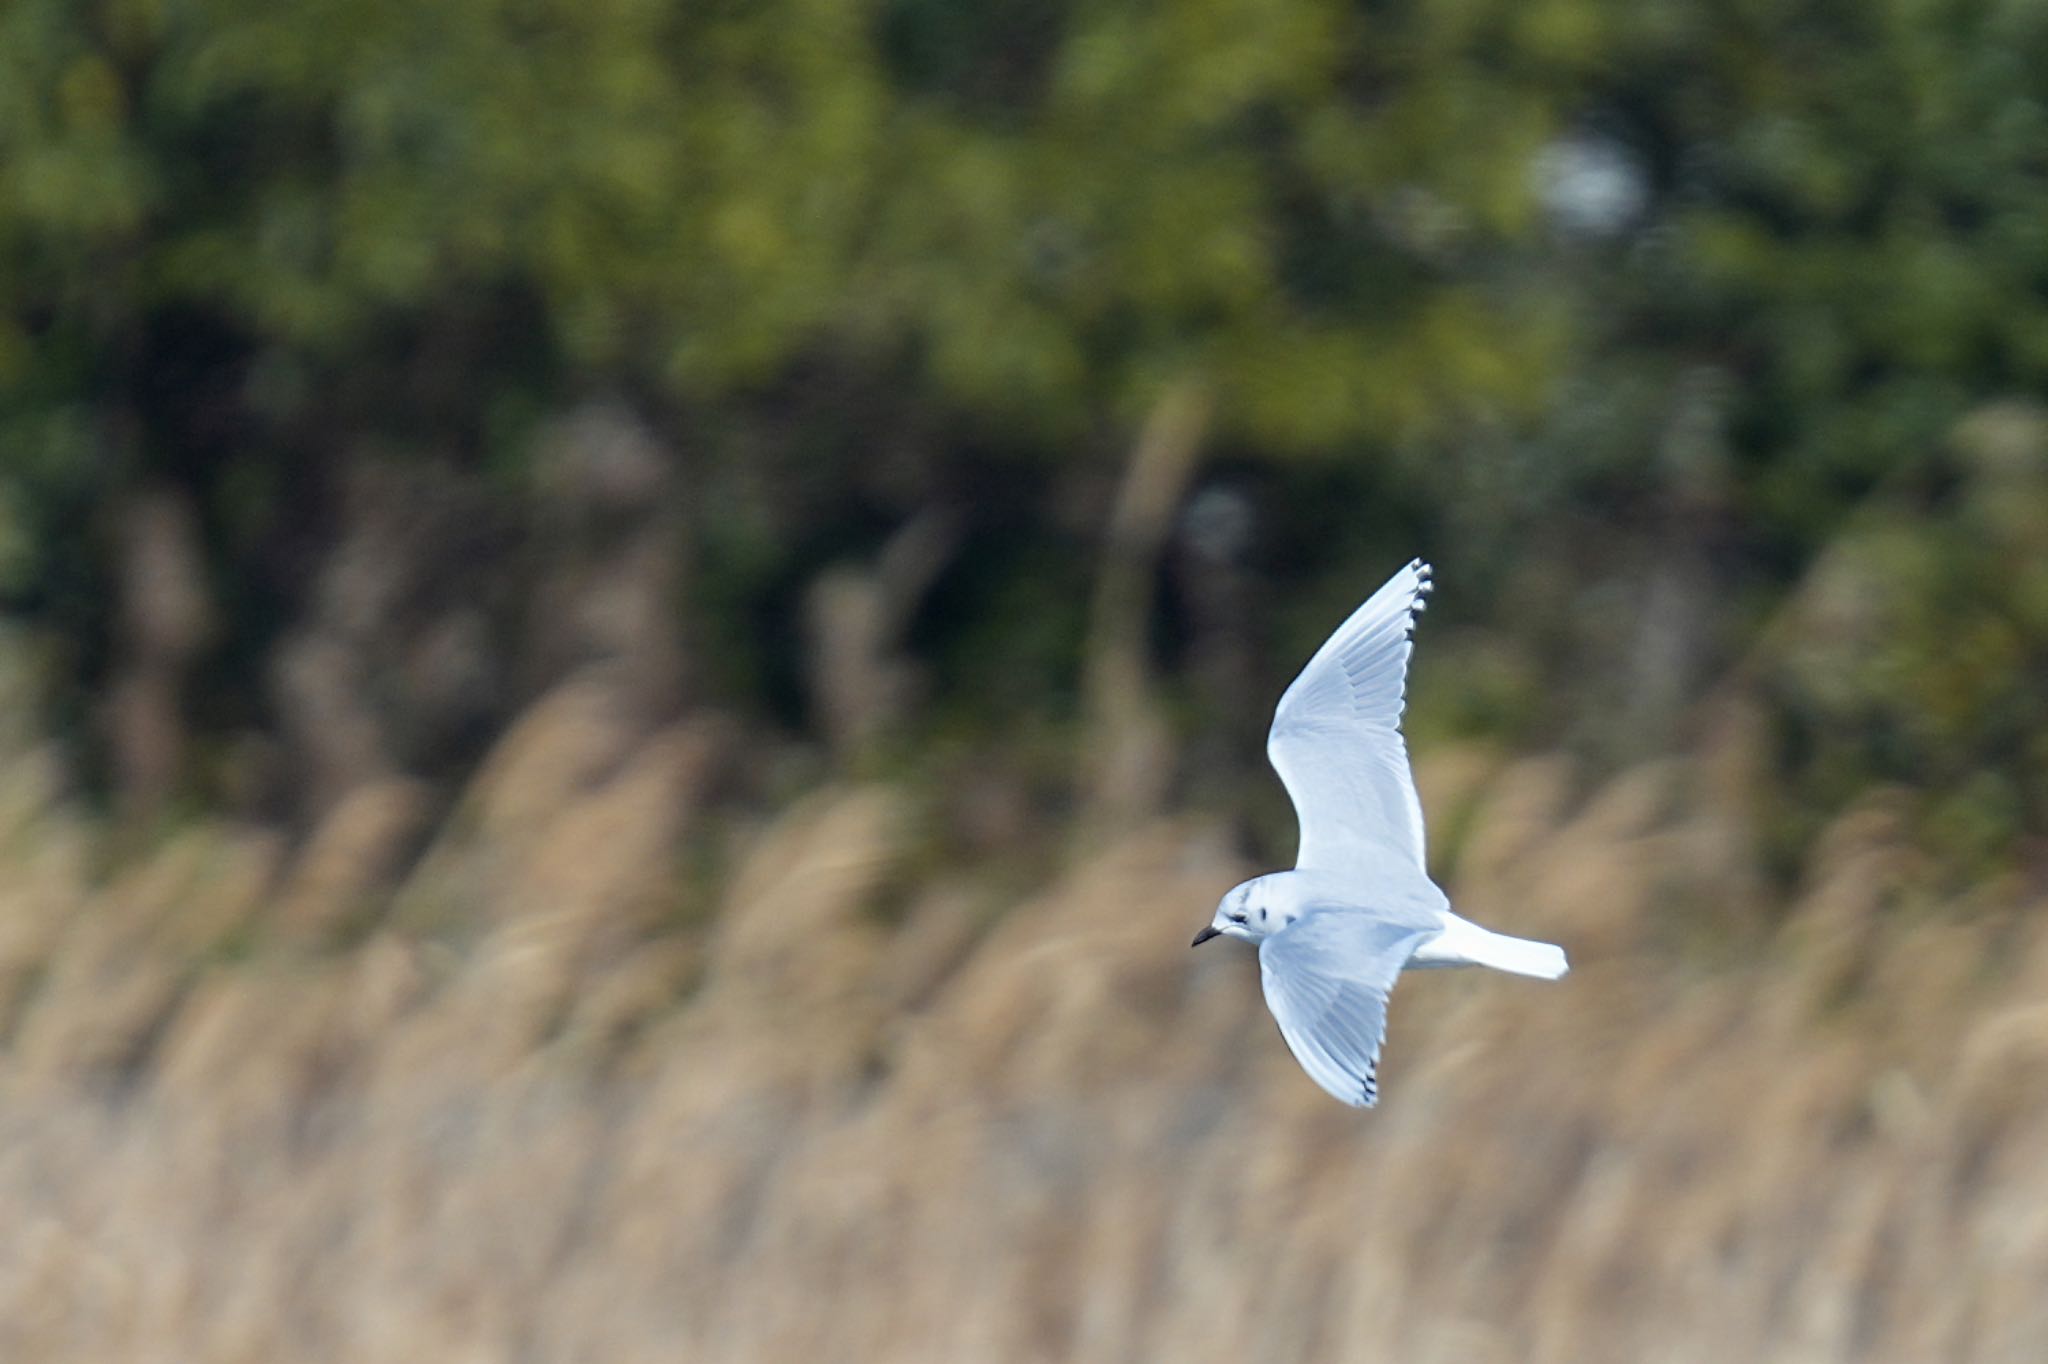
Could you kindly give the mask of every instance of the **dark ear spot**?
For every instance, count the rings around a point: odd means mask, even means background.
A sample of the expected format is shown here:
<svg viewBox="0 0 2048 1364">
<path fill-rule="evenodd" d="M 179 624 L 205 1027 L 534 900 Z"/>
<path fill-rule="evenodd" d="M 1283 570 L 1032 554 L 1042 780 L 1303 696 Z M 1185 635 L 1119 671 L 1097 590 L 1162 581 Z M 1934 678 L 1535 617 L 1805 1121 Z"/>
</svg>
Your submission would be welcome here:
<svg viewBox="0 0 2048 1364">
<path fill-rule="evenodd" d="M 1259 919 L 1262 923 L 1268 920 L 1268 910 L 1262 907 L 1258 912 Z"/>
</svg>

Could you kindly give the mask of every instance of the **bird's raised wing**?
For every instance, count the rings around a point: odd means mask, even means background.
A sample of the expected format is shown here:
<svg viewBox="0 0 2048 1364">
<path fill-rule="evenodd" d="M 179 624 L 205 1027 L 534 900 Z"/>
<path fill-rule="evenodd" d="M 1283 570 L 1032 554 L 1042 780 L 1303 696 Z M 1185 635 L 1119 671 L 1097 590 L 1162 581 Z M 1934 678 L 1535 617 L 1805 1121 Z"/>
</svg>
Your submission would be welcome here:
<svg viewBox="0 0 2048 1364">
<path fill-rule="evenodd" d="M 1423 819 L 1400 726 L 1413 627 L 1432 587 L 1431 566 L 1418 559 L 1405 566 L 1353 613 L 1322 646 L 1281 698 L 1269 735 L 1268 756 L 1292 798 L 1300 830 L 1298 868 L 1352 873 L 1384 863 L 1389 852 L 1426 870 Z"/>
<path fill-rule="evenodd" d="M 1371 1107 L 1377 1100 L 1376 1068 L 1385 1027 L 1387 997 L 1404 963 L 1434 929 L 1378 918 L 1354 907 L 1312 910 L 1293 925 L 1263 940 L 1259 951 L 1264 995 L 1291 1052 L 1315 1082 L 1339 1100 L 1357 1107 Z"/>
</svg>

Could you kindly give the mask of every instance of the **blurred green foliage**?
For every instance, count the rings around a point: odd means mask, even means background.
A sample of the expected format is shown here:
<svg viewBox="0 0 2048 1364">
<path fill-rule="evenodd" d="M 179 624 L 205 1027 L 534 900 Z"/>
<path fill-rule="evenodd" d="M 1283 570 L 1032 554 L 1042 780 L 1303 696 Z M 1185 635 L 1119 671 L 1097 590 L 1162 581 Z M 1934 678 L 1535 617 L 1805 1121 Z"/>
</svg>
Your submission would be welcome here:
<svg viewBox="0 0 2048 1364">
<path fill-rule="evenodd" d="M 1776 725 L 1783 786 L 1774 803 L 1780 852 L 1789 853 L 1815 831 L 1817 820 L 1882 781 L 1920 792 L 1926 842 L 1949 863 L 1975 872 L 2007 860 L 2048 813 L 2048 729 L 2042 723 L 2041 681 L 2048 668 L 2048 414 L 2028 404 L 1989 407 L 1967 419 L 1922 476 L 1875 496 L 1817 565 L 1760 650 L 1759 670 Z"/>
<path fill-rule="evenodd" d="M 354 359 L 400 325 L 506 290 L 528 305 L 550 368 L 636 377 L 699 401 L 770 381 L 819 354 L 894 359 L 935 399 L 971 405 L 1055 440 L 1140 407 L 1163 376 L 1209 372 L 1249 437 L 1294 446 L 1439 426 L 1458 399 L 1535 401 L 1543 330 L 1514 315 L 1515 297 L 1388 222 L 1380 197 L 1421 193 L 1463 256 L 1528 226 L 1525 164 L 1554 119 L 1540 85 L 1475 60 L 1493 28 L 1452 6 L 1420 6 L 1379 23 L 1338 5 L 1297 1 L 974 12 L 936 4 L 683 6 L 643 2 L 264 5 L 236 3 L 81 5 L 27 0 L 9 7 L 1 34 L 11 375 L 33 377 L 52 341 L 86 367 L 163 311 L 187 306 L 278 355 L 263 394 L 282 407 L 305 399 L 290 375 Z"/>
<path fill-rule="evenodd" d="M 345 470 L 368 457 L 436 462 L 481 482 L 516 521 L 546 514 L 530 467 L 537 424 L 589 395 L 625 395 L 681 454 L 696 526 L 691 605 L 734 685 L 773 692 L 792 640 L 777 629 L 810 574 L 930 503 L 966 507 L 970 547 L 914 639 L 953 690 L 1015 714 L 1069 689 L 1092 531 L 1138 419 L 1170 383 L 1197 381 L 1216 399 L 1213 475 L 1249 497 L 1259 527 L 1237 567 L 1293 606 L 1255 631 L 1261 659 L 1292 659 L 1385 568 L 1419 547 L 1448 559 L 1449 660 L 1417 721 L 1543 737 L 1615 731 L 1620 751 L 1670 742 L 1676 712 L 1837 538 L 1891 605 L 1853 653 L 1796 651 L 1786 673 L 1791 787 L 1825 807 L 1880 778 L 1961 784 L 1984 829 L 2040 829 L 2047 795 L 2021 776 L 2048 618 L 2003 594 L 2039 575 L 2039 537 L 1983 528 L 2007 493 L 1889 503 L 1883 531 L 1856 518 L 1898 480 L 1936 480 L 1955 425 L 1982 405 L 2048 384 L 2048 9 L 2000 0 L 1373 0 L 662 2 L 655 0 L 306 0 L 12 0 L 0 9 L 0 602 L 64 640 L 74 689 L 98 682 L 114 649 L 115 509 L 141 488 L 176 486 L 197 505 L 228 658 L 256 660 L 302 609 Z M 1042 626 L 984 639 L 990 612 Z"/>
</svg>

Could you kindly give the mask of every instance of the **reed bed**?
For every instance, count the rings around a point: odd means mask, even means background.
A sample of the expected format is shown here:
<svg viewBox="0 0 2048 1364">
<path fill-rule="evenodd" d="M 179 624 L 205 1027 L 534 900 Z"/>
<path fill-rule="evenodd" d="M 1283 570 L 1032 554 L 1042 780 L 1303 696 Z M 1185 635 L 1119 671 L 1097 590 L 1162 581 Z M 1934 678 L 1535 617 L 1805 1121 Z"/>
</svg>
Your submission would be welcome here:
<svg viewBox="0 0 2048 1364">
<path fill-rule="evenodd" d="M 536 705 L 446 817 L 402 782 L 358 790 L 299 848 L 261 830 L 196 825 L 108 875 L 92 827 L 66 810 L 48 757 L 24 751 L 0 784 L 0 1200 L 0 1358 L 51 1363 L 126 1361 L 1039 1361 L 2039 1361 L 2048 1340 L 2048 905 L 2020 884 L 1978 887 L 1962 905 L 1929 898 L 1900 802 L 1876 796 L 1828 831 L 1790 896 L 1766 894 L 1744 856 L 1740 804 L 1712 761 L 1670 760 L 1581 793 L 1563 762 L 1438 753 L 1422 769 L 1455 898 L 1485 923 L 1567 943 L 1576 969 L 1557 986 L 1473 972 L 1412 975 L 1396 994 L 1379 1110 L 1332 1104 L 1293 1065 L 1263 1009 L 1250 953 L 1185 945 L 1245 865 L 1215 823 L 1165 818 L 1074 855 L 1008 903 L 969 868 L 932 871 L 906 794 L 882 784 L 827 786 L 732 839 L 731 863 L 708 877 L 678 853 L 700 836 L 718 730 L 697 720 L 651 735 L 628 732 L 599 684 L 582 682 Z"/>
</svg>

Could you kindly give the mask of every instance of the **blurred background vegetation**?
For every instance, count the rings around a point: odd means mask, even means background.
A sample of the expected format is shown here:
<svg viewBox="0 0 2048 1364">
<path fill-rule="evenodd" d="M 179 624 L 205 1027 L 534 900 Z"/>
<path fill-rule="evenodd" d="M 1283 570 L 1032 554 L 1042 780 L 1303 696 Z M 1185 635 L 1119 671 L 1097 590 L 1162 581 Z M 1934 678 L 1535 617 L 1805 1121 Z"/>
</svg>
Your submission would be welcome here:
<svg viewBox="0 0 2048 1364">
<path fill-rule="evenodd" d="M 1256 765 L 1259 711 L 1329 622 L 1411 551 L 1441 558 L 1448 586 L 1415 724 L 1522 745 L 1566 742 L 1609 764 L 1682 743 L 1690 709 L 1738 664 L 1768 708 L 1787 848 L 1871 782 L 1903 782 L 1929 801 L 1941 848 L 1973 863 L 2013 856 L 2042 825 L 2046 763 L 2030 699 L 2048 641 L 2039 395 L 2048 376 L 2048 17 L 2029 5 L 1207 0 L 1196 3 L 667 5 L 645 0 L 258 5 L 226 0 L 12 0 L 0 38 L 0 601 L 41 664 L 43 712 L 73 738 L 98 789 L 150 810 L 170 799 L 308 818 L 370 765 L 446 780 L 532 695 L 591 650 L 634 654 L 654 705 L 711 699 L 792 740 L 884 736 L 895 760 L 966 749 L 978 771 L 1070 734 L 1108 512 L 1138 429 L 1170 392 L 1201 396 L 1194 463 L 1167 475 L 1172 522 L 1134 573 L 1158 579 L 1142 620 L 1188 730 L 1230 736 L 1194 751 L 1179 777 L 1225 801 Z M 839 567 L 873 570 L 909 535 L 864 649 L 921 681 L 913 694 L 830 699 L 804 605 Z M 641 594 L 620 619 L 567 626 L 541 602 L 579 575 L 587 593 Z M 1815 614 L 1765 630 L 1803 592 Z"/>
<path fill-rule="evenodd" d="M 1719 1093 L 1751 1093 L 1827 1012 L 1890 977 L 1841 941 L 1880 922 L 1912 960 L 1929 922 L 1972 925 L 1971 951 L 2016 971 L 2048 862 L 2048 8 L 2015 0 L 859 0 L 438 0 L 7 0 L 0 4 L 0 617 L 13 779 L 0 822 L 62 865 L 26 862 L 0 949 L 0 1025 L 21 1073 L 163 1085 L 215 1117 L 241 1092 L 198 1083 L 218 1030 L 265 1036 L 292 1008 L 234 971 L 304 972 L 391 1005 L 368 1022 L 340 1006 L 274 1042 L 300 1110 L 267 1136 L 295 1152 L 314 1114 L 485 1043 L 420 1018 L 511 1016 L 520 1056 L 595 1035 L 605 1058 L 727 1008 L 717 982 L 765 971 L 807 1019 L 864 998 L 875 1028 L 819 1064 L 854 1096 L 904 1062 L 889 1038 L 1000 944 L 1003 909 L 1123 856 L 1192 811 L 1209 859 L 1148 922 L 1176 947 L 1233 874 L 1289 859 L 1292 817 L 1260 754 L 1271 701 L 1330 626 L 1410 555 L 1439 564 L 1411 714 L 1439 869 L 1517 932 L 1551 926 L 1581 960 L 1684 973 L 1791 950 L 1807 976 L 1748 979 L 1689 1016 L 1654 989 L 1564 1040 L 1567 1053 L 1665 1017 L 1709 1036 L 1732 998 L 1761 1017 Z M 1980 1066 L 1981 1125 L 1926 1137 L 1922 1044 L 1966 1030 L 1960 967 L 1947 1031 L 1917 1015 L 1866 1036 L 1810 1153 L 1854 1211 L 1837 1137 L 1956 1151 L 1958 1186 L 2010 1199 L 1981 1161 L 2020 1131 Z M 819 850 L 844 909 L 912 964 L 779 974 L 769 864 Z M 1868 1296 L 1926 1282 L 1895 1248 L 1912 1215 L 1888 1204 L 1823 1246 L 1860 1248 L 1841 1286 L 1843 1356 L 1868 1358 Z M 303 1321 L 239 1336 L 230 1289 L 198 1287 L 206 1357 L 361 1357 L 371 1338 Z M 1182 964 L 1125 943 L 1145 991 L 1039 999 L 1048 1014 L 1173 1036 Z M 1566 1225 L 1597 1132 L 1627 1129 L 1626 1098 L 1591 1098 L 1565 1078 L 1550 1153 L 1563 1210 L 1478 1239 Z M 1943 1320 L 1938 1356 L 2039 1358 L 1990 1288 Z M 1559 867 L 1524 919 L 1501 852 L 1533 828 L 1578 831 L 1589 880 Z M 500 938 L 559 966 L 546 983 L 463 996 L 448 950 L 488 982 Z M 1797 1246 L 1804 1231 L 1702 1217 L 1701 1245 Z M 14 1342 L 56 1359 L 117 1348 L 65 1319 Z M 1085 1112 L 1029 1090 L 985 1101 L 998 1169 L 1015 1111 Z M 987 1357 L 1087 1357 L 1037 1317 Z M 617 862 L 616 882 L 510 870 L 548 850 Z M 1476 1278 L 1452 1315 L 1562 1307 Z M 873 1328 L 895 1357 L 973 1357 L 894 1319 Z M 390 1170 L 329 1163 L 330 1220 Z M 1489 1358 L 1470 1334 L 1406 1336 L 1403 1358 Z M 1772 1296 L 1740 1308 L 1761 1336 L 1721 1359 L 1785 1345 Z M 1082 1091 L 1121 1064 L 1062 1052 L 1044 1066 Z M 1675 1133 L 1638 1171 L 1653 1192 L 1694 1159 Z M 1203 1336 L 1283 1359 L 1316 1345 L 1247 1331 Z M 386 1106 L 398 1148 L 446 1115 Z M 522 1358 L 580 1357 L 521 1317 Z M 554 1234 L 604 1263 L 572 1198 Z M 1538 1358 L 1607 1358 L 1563 1326 Z M 702 1357 L 776 1356 L 734 1327 Z M 1246 1055 L 1286 1064 L 1274 1040 L 1237 1015 Z M 709 924 L 741 945 L 694 956 L 686 934 Z M 195 1161 L 213 1127 L 165 1122 Z M 1135 1100 L 1193 1123 L 1173 1087 Z M 418 1231 L 429 1263 L 463 1218 Z M 1152 1316 L 1098 1354 L 1130 1359 Z M 1476 1125 L 1446 1097 L 1430 1122 Z"/>
</svg>

